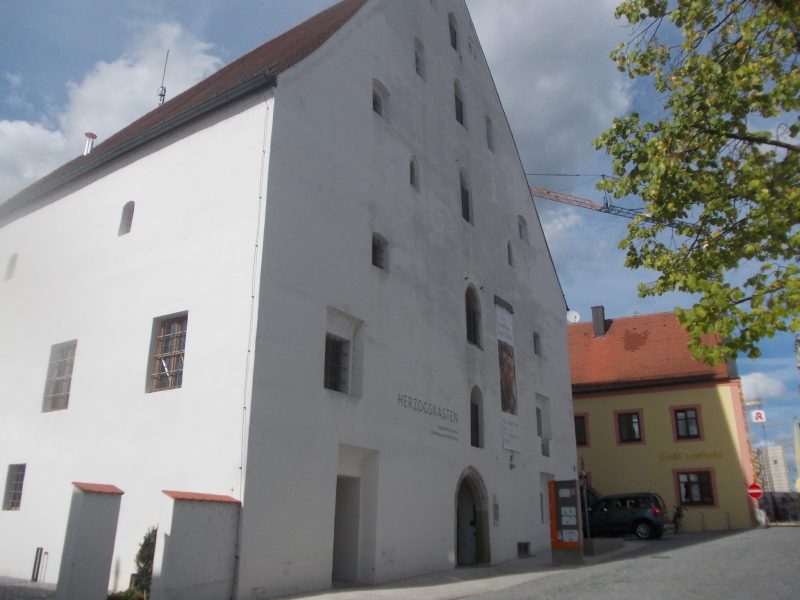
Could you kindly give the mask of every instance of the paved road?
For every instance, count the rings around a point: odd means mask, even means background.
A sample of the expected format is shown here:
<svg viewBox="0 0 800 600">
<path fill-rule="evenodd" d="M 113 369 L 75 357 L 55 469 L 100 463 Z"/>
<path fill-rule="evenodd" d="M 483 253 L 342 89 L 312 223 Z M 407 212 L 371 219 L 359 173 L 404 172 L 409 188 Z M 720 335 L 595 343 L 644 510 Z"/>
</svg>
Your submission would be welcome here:
<svg viewBox="0 0 800 600">
<path fill-rule="evenodd" d="M 797 600 L 800 596 L 800 527 L 775 527 L 732 534 L 683 534 L 650 541 L 626 540 L 624 548 L 609 555 L 589 558 L 583 567 L 553 568 L 547 555 L 514 561 L 497 566 L 450 570 L 377 587 L 337 590 L 301 596 L 310 600 L 453 600 L 458 599 L 489 600 Z M 53 600 L 54 586 L 21 582 L 0 577 L 0 600 Z"/>
<path fill-rule="evenodd" d="M 771 600 L 795 600 L 800 598 L 800 528 L 775 527 L 765 530 L 757 530 L 724 536 L 685 546 L 686 538 L 680 535 L 663 539 L 661 545 L 652 544 L 616 561 L 566 571 L 500 591 L 469 596 L 476 600 L 656 600 L 751 600 L 761 598 Z"/>
</svg>

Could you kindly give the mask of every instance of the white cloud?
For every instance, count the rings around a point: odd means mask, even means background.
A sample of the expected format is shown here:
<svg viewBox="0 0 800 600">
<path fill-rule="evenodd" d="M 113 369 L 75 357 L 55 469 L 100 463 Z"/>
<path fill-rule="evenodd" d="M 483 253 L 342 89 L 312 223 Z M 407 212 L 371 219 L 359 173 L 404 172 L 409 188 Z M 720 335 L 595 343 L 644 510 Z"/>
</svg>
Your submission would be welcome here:
<svg viewBox="0 0 800 600">
<path fill-rule="evenodd" d="M 597 160 L 590 141 L 608 127 L 613 117 L 623 114 L 631 104 L 628 79 L 618 72 L 608 57 L 610 52 L 628 34 L 613 17 L 616 0 L 586 2 L 582 0 L 543 1 L 517 0 L 468 0 L 470 11 L 527 169 L 537 172 L 559 171 Z"/>
<path fill-rule="evenodd" d="M 177 24 L 159 23 L 141 31 L 134 41 L 131 49 L 112 62 L 99 62 L 78 82 L 68 81 L 68 105 L 58 108 L 54 120 L 42 115 L 37 122 L 0 120 L 0 155 L 7 157 L 0 164 L 0 201 L 81 153 L 84 145 L 84 132 L 91 131 L 98 135 L 98 143 L 157 106 L 157 90 L 160 85 L 166 51 L 170 49 L 166 84 L 169 99 L 221 67 L 221 60 L 210 53 L 211 45 L 200 41 Z"/>
<path fill-rule="evenodd" d="M 763 400 L 784 398 L 790 392 L 784 382 L 763 372 L 753 372 L 742 376 L 742 385 L 745 398 L 748 401 L 753 401 L 760 397 Z"/>
</svg>

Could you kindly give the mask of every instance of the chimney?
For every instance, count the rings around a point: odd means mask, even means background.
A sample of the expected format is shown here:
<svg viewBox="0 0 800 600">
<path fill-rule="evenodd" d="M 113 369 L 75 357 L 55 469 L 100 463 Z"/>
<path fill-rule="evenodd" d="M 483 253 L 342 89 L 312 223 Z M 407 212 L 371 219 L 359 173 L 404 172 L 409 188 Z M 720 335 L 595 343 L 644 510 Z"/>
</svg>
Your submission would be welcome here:
<svg viewBox="0 0 800 600">
<path fill-rule="evenodd" d="M 94 133 L 90 132 L 86 132 L 85 135 L 86 140 L 85 141 L 85 145 L 83 155 L 85 156 L 91 153 L 93 149 L 95 141 L 97 137 Z"/>
<path fill-rule="evenodd" d="M 591 308 L 592 312 L 593 328 L 595 337 L 601 337 L 605 335 L 606 331 L 605 321 L 604 306 L 600 305 L 601 306 L 595 306 Z"/>
</svg>

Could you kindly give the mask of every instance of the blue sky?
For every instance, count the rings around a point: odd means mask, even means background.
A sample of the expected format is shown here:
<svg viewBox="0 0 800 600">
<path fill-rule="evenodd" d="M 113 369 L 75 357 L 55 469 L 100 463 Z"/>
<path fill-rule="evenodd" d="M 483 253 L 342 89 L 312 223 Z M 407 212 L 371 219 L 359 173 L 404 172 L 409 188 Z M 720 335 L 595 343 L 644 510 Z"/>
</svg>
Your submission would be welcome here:
<svg viewBox="0 0 800 600">
<path fill-rule="evenodd" d="M 0 0 L 0 201 L 83 151 L 83 131 L 95 131 L 100 141 L 156 105 L 166 49 L 171 49 L 166 81 L 169 98 L 249 50 L 335 2 L 326 0 L 39 0 L 27 2 Z M 629 35 L 625 25 L 612 19 L 615 0 L 467 0 L 476 27 L 528 173 L 610 174 L 609 160 L 591 148 L 591 140 L 607 127 L 612 118 L 634 108 L 647 115 L 655 104 L 647 89 L 630 83 L 607 58 L 611 49 Z M 624 219 L 540 200 L 536 203 L 570 308 L 588 317 L 592 305 L 603 304 L 609 317 L 671 310 L 692 300 L 676 295 L 647 299 L 637 298 L 636 283 L 654 279 L 653 275 L 624 269 L 624 253 L 616 247 L 628 223 Z M 771 442 L 784 444 L 794 469 L 791 435 L 791 416 L 800 416 L 800 399 L 793 336 L 786 334 L 763 342 L 761 360 L 738 360 L 747 398 L 761 397 L 768 414 L 767 434 Z M 559 177 L 531 176 L 531 183 L 600 201 L 593 177 Z M 760 429 L 754 429 L 756 443 L 761 443 Z"/>
</svg>

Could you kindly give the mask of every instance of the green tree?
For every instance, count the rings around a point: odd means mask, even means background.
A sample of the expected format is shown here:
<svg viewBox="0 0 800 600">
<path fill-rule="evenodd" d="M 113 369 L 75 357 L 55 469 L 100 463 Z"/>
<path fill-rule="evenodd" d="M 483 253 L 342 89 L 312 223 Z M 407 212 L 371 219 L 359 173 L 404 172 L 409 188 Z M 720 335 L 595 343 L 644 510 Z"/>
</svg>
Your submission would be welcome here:
<svg viewBox="0 0 800 600">
<path fill-rule="evenodd" d="M 136 571 L 133 581 L 133 588 L 138 591 L 149 593 L 151 585 L 153 565 L 157 533 L 157 528 L 151 526 L 145 535 L 135 558 Z"/>
<path fill-rule="evenodd" d="M 648 120 L 635 113 L 614 120 L 612 126 L 593 143 L 612 157 L 615 179 L 608 179 L 599 186 L 619 198 L 630 194 L 642 197 L 649 220 L 634 219 L 619 247 L 627 250 L 626 267 L 656 270 L 657 281 L 639 285 L 640 296 L 654 296 L 677 290 L 697 295 L 693 307 L 675 311 L 692 338 L 690 346 L 694 353 L 712 364 L 745 353 L 751 357 L 759 356 L 758 341 L 781 331 L 800 331 L 800 282 L 797 269 L 800 252 L 800 116 L 800 3 L 796 0 L 625 0 L 616 8 L 616 18 L 628 20 L 633 35 L 610 54 L 620 70 L 654 90 L 657 101 L 652 108 L 656 116 Z M 708 334 L 726 340 L 722 345 L 710 344 Z"/>
</svg>

